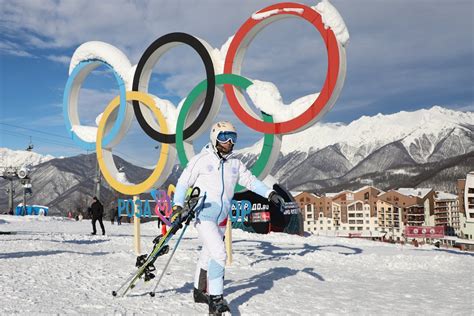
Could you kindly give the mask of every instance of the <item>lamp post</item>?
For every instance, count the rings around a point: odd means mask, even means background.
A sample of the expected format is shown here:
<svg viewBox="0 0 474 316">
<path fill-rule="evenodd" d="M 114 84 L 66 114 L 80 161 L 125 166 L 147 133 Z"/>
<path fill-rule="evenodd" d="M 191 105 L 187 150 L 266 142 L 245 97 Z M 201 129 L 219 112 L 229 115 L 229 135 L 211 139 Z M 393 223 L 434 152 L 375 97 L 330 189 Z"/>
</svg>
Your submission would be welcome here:
<svg viewBox="0 0 474 316">
<path fill-rule="evenodd" d="M 101 175 L 100 168 L 98 162 L 96 164 L 96 175 L 94 180 L 95 184 L 95 193 L 94 195 L 98 198 L 96 199 L 100 200 L 100 193 L 101 179 Z"/>
<path fill-rule="evenodd" d="M 10 183 L 10 187 L 6 190 L 9 196 L 8 201 L 9 214 L 13 215 L 14 214 L 13 210 L 13 206 L 14 202 L 13 200 L 15 191 L 14 189 L 13 180 L 17 178 L 18 178 L 17 171 L 15 168 L 11 167 L 6 167 L 3 171 L 1 175 L 1 177 L 9 181 Z"/>
</svg>

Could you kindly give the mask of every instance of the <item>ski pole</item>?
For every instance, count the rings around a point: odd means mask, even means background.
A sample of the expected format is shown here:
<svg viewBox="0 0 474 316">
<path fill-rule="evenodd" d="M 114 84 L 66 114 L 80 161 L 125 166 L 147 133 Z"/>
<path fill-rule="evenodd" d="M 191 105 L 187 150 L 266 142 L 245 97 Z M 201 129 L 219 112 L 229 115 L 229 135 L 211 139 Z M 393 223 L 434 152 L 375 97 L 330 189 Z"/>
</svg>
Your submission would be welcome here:
<svg viewBox="0 0 474 316">
<path fill-rule="evenodd" d="M 163 269 L 161 274 L 153 290 L 154 291 L 149 292 L 150 296 L 154 298 L 156 290 L 162 279 L 167 269 L 169 264 L 173 257 L 174 253 L 175 253 L 182 238 L 185 232 L 191 221 L 194 218 L 196 210 L 192 210 L 192 213 L 188 217 L 186 221 L 185 226 L 182 231 L 169 258 L 164 268 Z M 202 199 L 201 205 L 204 205 L 205 195 Z M 201 206 L 199 210 L 202 208 Z"/>
<path fill-rule="evenodd" d="M 132 280 L 135 275 L 135 273 L 134 273 L 132 274 L 131 274 L 129 278 L 116 290 L 112 291 L 112 294 L 113 296 L 117 296 L 117 293 L 126 285 Z"/>
</svg>

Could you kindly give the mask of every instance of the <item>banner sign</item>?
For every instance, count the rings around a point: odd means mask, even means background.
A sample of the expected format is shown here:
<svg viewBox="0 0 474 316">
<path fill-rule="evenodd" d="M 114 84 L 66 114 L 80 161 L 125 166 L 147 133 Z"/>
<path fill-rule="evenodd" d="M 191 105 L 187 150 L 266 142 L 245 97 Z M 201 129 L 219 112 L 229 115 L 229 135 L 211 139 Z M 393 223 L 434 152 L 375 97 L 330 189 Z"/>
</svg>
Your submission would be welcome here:
<svg viewBox="0 0 474 316">
<path fill-rule="evenodd" d="M 431 238 L 443 238 L 444 236 L 444 226 L 407 226 L 405 229 L 405 236 L 408 237 Z"/>
<path fill-rule="evenodd" d="M 299 214 L 300 211 L 299 206 L 297 202 L 287 202 L 283 205 L 283 209 L 282 211 L 284 215 L 295 215 Z"/>
</svg>

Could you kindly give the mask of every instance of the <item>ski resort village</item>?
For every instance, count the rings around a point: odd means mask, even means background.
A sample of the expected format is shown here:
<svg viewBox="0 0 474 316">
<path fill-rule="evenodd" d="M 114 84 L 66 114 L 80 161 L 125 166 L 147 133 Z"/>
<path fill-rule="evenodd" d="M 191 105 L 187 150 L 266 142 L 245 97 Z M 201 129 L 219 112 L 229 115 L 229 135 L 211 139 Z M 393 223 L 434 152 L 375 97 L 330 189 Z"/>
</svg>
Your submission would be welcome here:
<svg viewBox="0 0 474 316">
<path fill-rule="evenodd" d="M 458 195 L 440 191 L 436 191 L 431 188 L 405 188 L 391 189 L 386 192 L 371 186 L 367 186 L 355 191 L 347 190 L 336 193 L 328 193 L 322 196 L 306 192 L 296 194 L 295 199 L 299 203 L 303 218 L 304 231 L 323 236 L 340 236 L 356 238 L 367 238 L 373 240 L 388 240 L 392 242 L 411 242 L 415 244 L 419 241 L 433 243 L 447 247 L 455 247 L 468 250 L 474 250 L 473 230 L 474 206 L 474 189 L 471 184 L 474 180 L 474 172 L 467 174 L 467 179 L 458 179 Z"/>
</svg>

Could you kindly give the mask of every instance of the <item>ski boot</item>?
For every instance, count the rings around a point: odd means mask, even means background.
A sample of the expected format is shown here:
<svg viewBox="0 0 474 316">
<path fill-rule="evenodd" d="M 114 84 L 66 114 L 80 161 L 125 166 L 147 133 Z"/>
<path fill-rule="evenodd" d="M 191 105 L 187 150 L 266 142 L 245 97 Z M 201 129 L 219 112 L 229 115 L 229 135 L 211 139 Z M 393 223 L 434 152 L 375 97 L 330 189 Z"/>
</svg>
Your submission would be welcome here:
<svg viewBox="0 0 474 316">
<path fill-rule="evenodd" d="M 230 312 L 230 310 L 222 295 L 210 295 L 209 298 L 209 315 L 214 315 L 221 316 L 223 312 L 224 313 L 226 312 Z"/>
<path fill-rule="evenodd" d="M 193 293 L 194 302 L 197 303 L 202 303 L 209 304 L 209 297 L 204 291 L 194 288 Z"/>
<path fill-rule="evenodd" d="M 207 271 L 203 269 L 200 269 L 199 279 L 198 288 L 194 288 L 193 293 L 194 302 L 197 303 L 204 303 L 209 305 L 209 295 L 205 292 L 207 292 L 206 287 L 207 289 Z"/>
</svg>

